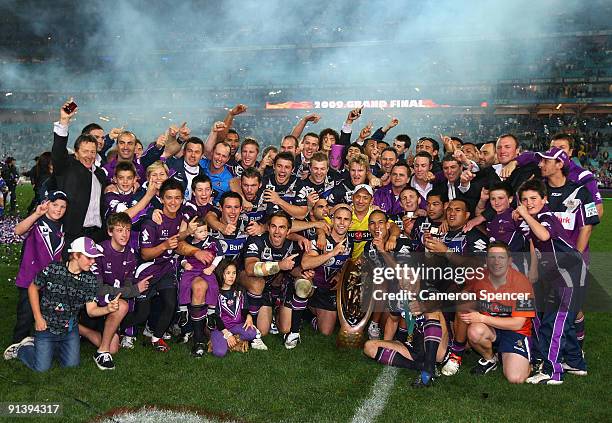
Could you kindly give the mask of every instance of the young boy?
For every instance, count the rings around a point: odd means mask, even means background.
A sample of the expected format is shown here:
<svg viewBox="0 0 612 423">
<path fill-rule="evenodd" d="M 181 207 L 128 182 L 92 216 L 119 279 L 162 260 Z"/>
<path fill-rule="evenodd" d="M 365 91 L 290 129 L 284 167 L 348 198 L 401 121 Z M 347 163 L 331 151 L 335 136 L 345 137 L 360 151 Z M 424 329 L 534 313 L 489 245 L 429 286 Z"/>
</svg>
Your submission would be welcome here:
<svg viewBox="0 0 612 423">
<path fill-rule="evenodd" d="M 517 191 L 522 204 L 517 206 L 516 212 L 528 226 L 528 237 L 532 241 L 538 258 L 539 280 L 536 289 L 536 299 L 541 303 L 544 298 L 546 303 L 539 305 L 538 313 L 542 316 L 537 333 L 539 352 L 545 356 L 543 366 L 539 372 L 527 379 L 527 383 L 536 384 L 558 385 L 563 382 L 563 369 L 560 359 L 563 353 L 568 366 L 586 371 L 586 365 L 579 345 L 575 335 L 574 321 L 580 306 L 585 286 L 586 270 L 582 256 L 571 241 L 559 220 L 548 208 L 546 187 L 540 179 L 527 180 Z"/>
<path fill-rule="evenodd" d="M 143 323 L 148 319 L 151 306 L 151 300 L 156 295 L 160 295 L 161 305 L 161 310 L 151 338 L 153 346 L 157 351 L 166 352 L 169 348 L 162 337 L 170 324 L 175 310 L 177 289 L 176 263 L 175 250 L 179 244 L 178 234 L 182 217 L 179 212 L 183 199 L 183 192 L 181 183 L 173 179 L 168 179 L 162 183 L 159 192 L 163 206 L 161 225 L 149 220 L 143 223 L 140 235 L 141 257 L 141 262 L 136 271 L 136 278 L 143 279 L 151 275 L 149 288 L 141 296 L 137 298 L 136 313 L 128 317 L 124 323 L 125 327 Z"/>
<path fill-rule="evenodd" d="M 204 341 L 204 328 L 209 317 L 214 314 L 219 292 L 219 286 L 213 274 L 214 270 L 223 257 L 220 242 L 209 235 L 207 224 L 203 217 L 198 217 L 193 221 L 197 227 L 192 235 L 187 238 L 186 242 L 202 250 L 208 250 L 215 258 L 210 266 L 205 265 L 194 257 L 187 257 L 181 262 L 184 269 L 179 284 L 179 301 L 180 309 L 179 326 L 185 326 L 187 322 L 185 312 L 187 312 L 193 329 L 193 337 L 194 343 L 191 354 L 196 358 L 201 358 L 205 352 Z M 209 323 L 214 327 L 212 319 Z"/>
<path fill-rule="evenodd" d="M 54 355 L 58 356 L 60 364 L 64 367 L 74 367 L 79 365 L 80 357 L 80 341 L 77 321 L 79 312 L 84 305 L 89 316 L 95 317 L 117 312 L 119 308 L 119 295 L 102 308 L 95 303 L 97 288 L 96 277 L 89 271 L 96 258 L 102 255 L 94 241 L 83 236 L 73 241 L 68 251 L 70 254 L 68 263 L 53 262 L 43 269 L 28 288 L 28 294 L 34 317 L 36 330 L 34 339 L 29 337 L 8 347 L 3 354 L 6 361 L 17 357 L 32 370 L 43 372 L 51 367 Z"/>
<path fill-rule="evenodd" d="M 63 226 L 61 222 L 66 210 L 68 201 L 66 194 L 61 191 L 54 191 L 48 195 L 48 200 L 37 206 L 34 213 L 19 223 L 15 228 L 16 235 L 24 237 L 21 261 L 15 282 L 19 293 L 17 308 L 17 320 L 13 335 L 13 343 L 17 343 L 30 335 L 34 320 L 31 307 L 28 298 L 28 288 L 38 273 L 53 261 L 60 261 L 64 243 Z"/>
<path fill-rule="evenodd" d="M 99 288 L 97 301 L 99 305 L 104 305 L 121 293 L 120 307 L 119 311 L 109 316 L 91 318 L 85 313 L 81 313 L 79 324 L 79 332 L 98 348 L 93 357 L 96 364 L 100 370 L 113 370 L 115 366 L 111 355 L 117 352 L 119 348 L 119 339 L 117 331 L 129 308 L 133 308 L 134 303 L 133 299 L 148 288 L 148 282 L 151 277 L 147 278 L 135 284 L 134 275 L 137 262 L 134 249 L 127 245 L 130 239 L 131 219 L 127 213 L 122 212 L 109 215 L 107 219 L 107 230 L 111 239 L 103 241 L 99 246 L 104 254 L 97 258 L 90 271 L 98 278 Z M 129 304 L 125 299 L 130 299 Z"/>
</svg>

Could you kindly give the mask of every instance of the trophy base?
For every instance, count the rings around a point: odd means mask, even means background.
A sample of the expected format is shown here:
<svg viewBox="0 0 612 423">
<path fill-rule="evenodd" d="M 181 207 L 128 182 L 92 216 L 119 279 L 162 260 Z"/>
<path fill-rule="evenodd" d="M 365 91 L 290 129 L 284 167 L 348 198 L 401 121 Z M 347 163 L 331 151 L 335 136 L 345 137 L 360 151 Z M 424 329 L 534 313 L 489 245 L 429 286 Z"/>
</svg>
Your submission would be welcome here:
<svg viewBox="0 0 612 423">
<path fill-rule="evenodd" d="M 336 344 L 338 348 L 357 349 L 361 349 L 365 343 L 366 340 L 363 332 L 347 332 L 346 330 L 340 329 L 337 336 Z"/>
</svg>

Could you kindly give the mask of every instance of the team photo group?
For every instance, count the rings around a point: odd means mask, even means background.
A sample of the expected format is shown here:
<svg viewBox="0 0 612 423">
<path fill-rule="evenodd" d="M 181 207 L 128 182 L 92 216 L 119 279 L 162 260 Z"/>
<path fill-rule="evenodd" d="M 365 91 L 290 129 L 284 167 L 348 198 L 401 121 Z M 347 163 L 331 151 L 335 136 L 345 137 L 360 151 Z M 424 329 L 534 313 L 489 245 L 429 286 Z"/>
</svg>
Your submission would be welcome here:
<svg viewBox="0 0 612 423">
<path fill-rule="evenodd" d="M 318 114 L 306 114 L 268 147 L 234 129 L 234 122 L 249 112 L 243 103 L 228 109 L 225 119 L 214 123 L 207 134 L 194 134 L 187 123 L 170 127 L 149 144 L 127 128 L 108 128 L 98 123 L 76 124 L 77 100 L 69 98 L 48 126 L 54 140 L 39 157 L 48 157 L 49 177 L 36 187 L 30 215 L 16 223 L 15 234 L 24 240 L 15 284 L 16 318 L 12 340 L 5 339 L 4 359 L 20 361 L 34 371 L 45 372 L 53 366 L 72 367 L 91 359 L 101 371 L 122 367 L 122 350 L 148 348 L 163 353 L 186 343 L 184 360 L 217 360 L 232 353 L 271 354 L 267 345 L 277 341 L 298 353 L 301 343 L 307 343 L 312 329 L 342 346 L 349 305 L 364 322 L 350 346 L 362 348 L 364 356 L 381 364 L 413 370 L 415 388 L 440 385 L 461 370 L 479 378 L 498 370 L 509 383 L 559 385 L 571 377 L 586 376 L 584 302 L 588 291 L 589 239 L 604 213 L 597 178 L 574 159 L 576 139 L 565 133 L 551 134 L 541 152 L 522 149 L 517 137 L 509 132 L 481 145 L 447 134 L 420 138 L 403 134 L 400 120 L 366 124 L 368 107 L 355 107 L 336 128 L 320 128 Z M 465 353 L 479 357 L 473 366 L 461 367 Z M 81 343 L 92 343 L 96 349 L 93 356 L 81 352 Z M 405 272 L 384 272 L 401 266 Z"/>
</svg>

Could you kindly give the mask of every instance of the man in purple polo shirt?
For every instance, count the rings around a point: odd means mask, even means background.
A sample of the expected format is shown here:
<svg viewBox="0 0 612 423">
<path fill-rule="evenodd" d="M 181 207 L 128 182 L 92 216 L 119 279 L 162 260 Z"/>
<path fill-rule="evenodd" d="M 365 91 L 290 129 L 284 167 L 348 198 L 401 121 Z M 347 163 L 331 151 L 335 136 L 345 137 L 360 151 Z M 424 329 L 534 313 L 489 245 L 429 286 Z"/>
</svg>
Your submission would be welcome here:
<svg viewBox="0 0 612 423">
<path fill-rule="evenodd" d="M 13 334 L 13 343 L 18 343 L 29 335 L 34 323 L 34 319 L 28 297 L 28 288 L 38 272 L 44 268 L 53 261 L 60 261 L 64 243 L 63 226 L 61 222 L 66 210 L 68 201 L 66 194 L 61 191 L 55 191 L 48 195 L 47 200 L 38 206 L 34 213 L 15 226 L 15 234 L 24 238 L 21 261 L 15 282 L 19 292 L 19 297 L 17 305 L 17 320 Z"/>
<path fill-rule="evenodd" d="M 409 166 L 405 163 L 397 163 L 392 168 L 391 172 L 390 183 L 378 189 L 375 193 L 373 201 L 373 204 L 379 207 L 385 212 L 391 215 L 400 214 L 403 210 L 400 199 L 400 195 L 402 191 L 407 185 L 410 174 Z"/>
</svg>

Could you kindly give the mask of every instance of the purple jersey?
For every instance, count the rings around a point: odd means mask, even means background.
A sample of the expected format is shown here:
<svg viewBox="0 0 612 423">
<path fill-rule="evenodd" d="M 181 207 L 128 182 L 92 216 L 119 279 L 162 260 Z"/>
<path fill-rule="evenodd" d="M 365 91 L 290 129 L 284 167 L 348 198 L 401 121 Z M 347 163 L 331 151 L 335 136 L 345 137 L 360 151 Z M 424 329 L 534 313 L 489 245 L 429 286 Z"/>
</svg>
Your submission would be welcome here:
<svg viewBox="0 0 612 423">
<path fill-rule="evenodd" d="M 215 257 L 223 255 L 223 250 L 219 240 L 216 239 L 209 235 L 203 240 L 199 241 L 195 241 L 191 236 L 186 239 L 186 242 L 195 247 L 201 250 L 205 250 L 211 252 Z M 184 259 L 193 267 L 192 271 L 201 271 L 205 269 L 209 265 L 205 265 L 200 261 L 193 256 L 189 256 Z"/>
<path fill-rule="evenodd" d="M 342 269 L 344 265 L 351 257 L 353 249 L 353 242 L 347 238 L 345 248 L 343 252 L 333 257 L 319 267 L 315 268 L 314 285 L 318 288 L 331 289 L 335 284 L 333 279 Z M 333 250 L 337 243 L 332 237 L 331 235 L 326 235 L 326 246 L 323 250 L 319 250 L 316 244 L 316 240 L 312 240 L 312 251 L 316 252 L 319 255 L 325 254 Z"/>
<path fill-rule="evenodd" d="M 602 204 L 602 198 L 597 185 L 597 180 L 593 174 L 589 171 L 584 169 L 572 160 L 570 160 L 567 178 L 571 181 L 585 187 L 590 192 L 591 196 L 596 204 Z M 538 163 L 542 159 L 534 152 L 529 152 L 529 151 L 520 154 L 516 159 L 518 166 L 523 166 L 532 163 Z"/>
<path fill-rule="evenodd" d="M 566 231 L 572 244 L 576 246 L 582 227 L 589 225 L 596 226 L 599 222 L 599 217 L 595 202 L 586 188 L 568 180 L 562 187 L 552 187 L 547 184 L 548 196 L 548 207 L 555 215 L 559 220 Z M 589 264 L 590 258 L 588 243 L 583 253 L 585 262 Z"/>
<path fill-rule="evenodd" d="M 226 328 L 230 328 L 239 324 L 243 324 L 245 320 L 245 316 L 248 311 L 248 307 L 245 300 L 245 297 L 241 291 L 229 290 L 220 290 L 218 297 L 218 308 L 217 312 L 219 317 Z"/>
<path fill-rule="evenodd" d="M 140 237 L 140 243 L 141 249 L 155 247 L 167 240 L 171 237 L 179 233 L 180 225 L 183 217 L 179 214 L 173 218 L 163 215 L 161 226 L 151 220 L 147 220 L 142 226 Z M 148 262 L 143 259 L 143 263 L 138 267 L 137 276 L 140 279 L 150 275 L 154 275 L 152 281 L 160 278 L 170 272 L 176 272 L 176 259 L 174 250 L 165 250 L 161 255 Z"/>
<path fill-rule="evenodd" d="M 64 238 L 63 227 L 60 222 L 53 221 L 45 216 L 41 216 L 24 235 L 24 240 L 20 265 L 15 282 L 16 286 L 22 288 L 28 288 L 30 284 L 35 278 L 36 274 L 52 262 L 61 260 L 61 253 L 64 246 Z"/>
<path fill-rule="evenodd" d="M 198 205 L 194 199 L 185 202 L 181 209 L 182 214 L 184 222 L 189 222 L 195 217 L 205 217 L 208 212 L 214 208 L 212 204 Z"/>
<path fill-rule="evenodd" d="M 583 263 L 582 257 L 569 237 L 558 218 L 550 211 L 546 205 L 534 218 L 543 226 L 547 229 L 550 235 L 549 240 L 543 241 L 534 236 L 526 222 L 522 223 L 521 227 L 525 232 L 527 238 L 532 240 L 538 260 L 538 264 L 540 269 L 540 280 L 545 281 L 554 286 L 570 287 L 584 285 L 584 275 L 573 278 L 574 270 L 578 268 L 580 273 L 580 268 Z"/>
<path fill-rule="evenodd" d="M 377 189 L 374 195 L 373 200 L 373 204 L 377 206 L 386 213 L 391 215 L 395 215 L 403 213 L 403 208 L 400 201 L 399 195 L 394 195 L 392 188 L 391 183 Z"/>
<path fill-rule="evenodd" d="M 512 217 L 513 208 L 509 208 L 501 213 L 495 215 L 491 221 L 487 222 L 486 229 L 488 235 L 491 242 L 496 241 L 502 241 L 509 245 L 511 252 L 521 252 L 526 251 L 526 242 L 521 227 L 520 221 L 516 221 Z"/>
<path fill-rule="evenodd" d="M 112 192 L 108 192 L 104 194 L 104 214 L 105 218 L 114 213 L 124 212 L 136 205 L 138 201 L 135 197 L 134 193 L 122 194 Z"/>
<path fill-rule="evenodd" d="M 95 264 L 91 267 L 91 272 L 103 283 L 118 288 L 133 284 L 137 261 L 134 249 L 127 245 L 122 251 L 118 251 L 113 248 L 111 244 L 111 240 L 106 240 L 99 244 L 103 251 L 104 255 L 96 258 Z"/>
</svg>

